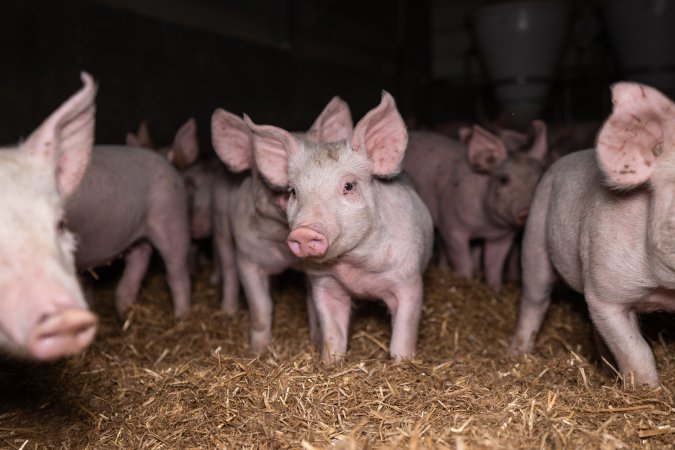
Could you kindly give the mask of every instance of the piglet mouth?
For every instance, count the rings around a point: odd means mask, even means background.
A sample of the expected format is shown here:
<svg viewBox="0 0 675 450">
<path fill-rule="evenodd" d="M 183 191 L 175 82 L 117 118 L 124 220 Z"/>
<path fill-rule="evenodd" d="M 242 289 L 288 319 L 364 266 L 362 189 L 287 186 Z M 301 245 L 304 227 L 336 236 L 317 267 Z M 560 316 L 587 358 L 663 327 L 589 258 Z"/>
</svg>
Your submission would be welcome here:
<svg viewBox="0 0 675 450">
<path fill-rule="evenodd" d="M 525 209 L 523 209 L 516 213 L 515 218 L 515 223 L 519 226 L 524 226 L 526 222 L 529 215 L 529 208 Z"/>
</svg>

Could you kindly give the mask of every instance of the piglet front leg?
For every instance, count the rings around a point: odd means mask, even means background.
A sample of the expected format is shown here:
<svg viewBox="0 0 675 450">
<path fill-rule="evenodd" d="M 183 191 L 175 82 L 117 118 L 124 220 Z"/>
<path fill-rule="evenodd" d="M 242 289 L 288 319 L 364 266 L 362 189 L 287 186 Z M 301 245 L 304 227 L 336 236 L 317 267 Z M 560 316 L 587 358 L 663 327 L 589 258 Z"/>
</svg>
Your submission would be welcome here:
<svg viewBox="0 0 675 450">
<path fill-rule="evenodd" d="M 408 282 L 399 284 L 395 289 L 391 296 L 383 298 L 384 302 L 388 307 L 392 316 L 392 336 L 390 342 L 390 353 L 391 357 L 398 361 L 403 360 L 409 360 L 413 358 L 415 353 L 418 334 L 418 328 L 421 315 L 423 295 L 423 281 L 421 275 Z"/>
<path fill-rule="evenodd" d="M 256 354 L 263 353 L 271 343 L 272 335 L 273 302 L 270 295 L 269 282 L 269 275 L 262 270 L 260 266 L 252 261 L 244 255 L 239 254 L 236 261 L 243 288 L 248 301 L 250 318 L 250 333 L 251 351 Z"/>
<path fill-rule="evenodd" d="M 322 335 L 321 359 L 327 366 L 341 363 L 347 350 L 348 342 L 348 337 L 351 309 L 351 298 L 342 286 L 333 278 L 329 276 L 311 279 L 311 293 Z"/>
</svg>

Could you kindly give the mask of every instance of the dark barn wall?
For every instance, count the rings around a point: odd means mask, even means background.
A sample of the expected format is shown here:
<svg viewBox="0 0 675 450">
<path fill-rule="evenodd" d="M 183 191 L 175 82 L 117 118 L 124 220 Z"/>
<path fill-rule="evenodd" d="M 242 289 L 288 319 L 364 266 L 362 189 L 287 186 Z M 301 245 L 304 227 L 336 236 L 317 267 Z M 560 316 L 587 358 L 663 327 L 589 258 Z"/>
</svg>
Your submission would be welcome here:
<svg viewBox="0 0 675 450">
<path fill-rule="evenodd" d="M 126 132 L 135 130 L 140 121 L 147 118 L 156 141 L 167 144 L 178 126 L 191 116 L 197 117 L 202 147 L 209 148 L 209 117 L 216 107 L 250 115 L 254 120 L 300 130 L 307 128 L 333 95 L 342 95 L 351 105 L 355 120 L 378 103 L 381 89 L 387 89 L 398 98 L 403 113 L 413 107 L 419 82 L 426 72 L 427 12 L 423 2 L 366 2 L 368 6 L 360 6 L 361 2 L 258 1 L 258 11 L 245 2 L 187 1 L 175 0 L 161 2 L 147 0 L 135 2 L 146 8 L 145 13 L 132 10 L 134 2 L 67 0 L 8 0 L 0 5 L 0 54 L 4 63 L 0 76 L 0 114 L 3 119 L 0 142 L 8 144 L 27 134 L 80 85 L 79 70 L 90 71 L 100 83 L 97 101 L 97 143 L 122 143 Z M 164 4 L 176 20 L 153 17 L 154 10 L 162 17 Z M 230 21 L 219 29 L 218 15 Z M 249 20 L 238 24 L 240 16 Z"/>
</svg>

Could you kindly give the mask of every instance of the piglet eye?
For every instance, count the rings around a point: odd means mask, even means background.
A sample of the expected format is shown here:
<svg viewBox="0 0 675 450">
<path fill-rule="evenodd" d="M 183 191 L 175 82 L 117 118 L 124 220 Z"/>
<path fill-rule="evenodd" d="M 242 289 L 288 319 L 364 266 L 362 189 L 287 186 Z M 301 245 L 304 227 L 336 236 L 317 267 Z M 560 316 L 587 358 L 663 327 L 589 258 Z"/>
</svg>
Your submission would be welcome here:
<svg viewBox="0 0 675 450">
<path fill-rule="evenodd" d="M 288 192 L 291 197 L 294 197 L 296 195 L 295 188 L 291 187 L 289 189 L 288 187 Z"/>
<path fill-rule="evenodd" d="M 343 193 L 347 193 L 352 191 L 354 190 L 356 186 L 356 182 L 346 182 L 343 189 Z"/>
<path fill-rule="evenodd" d="M 510 177 L 507 175 L 502 175 L 498 177 L 498 182 L 502 185 L 504 186 L 509 184 L 510 182 Z"/>
<path fill-rule="evenodd" d="M 64 218 L 61 218 L 57 223 L 57 229 L 58 233 L 62 233 L 66 231 L 66 222 Z"/>
</svg>

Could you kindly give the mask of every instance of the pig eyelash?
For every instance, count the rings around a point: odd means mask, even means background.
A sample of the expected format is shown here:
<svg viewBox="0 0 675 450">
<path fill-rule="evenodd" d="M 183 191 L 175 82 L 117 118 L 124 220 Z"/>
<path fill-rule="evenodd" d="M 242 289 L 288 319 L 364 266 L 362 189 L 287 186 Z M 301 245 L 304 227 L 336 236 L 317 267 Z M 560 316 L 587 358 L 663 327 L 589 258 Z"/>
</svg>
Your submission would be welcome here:
<svg viewBox="0 0 675 450">
<path fill-rule="evenodd" d="M 352 181 L 350 182 L 346 182 L 344 185 L 343 190 L 343 194 L 346 195 L 350 193 L 353 193 L 356 188 L 357 184 L 357 182 L 356 181 Z"/>
</svg>

